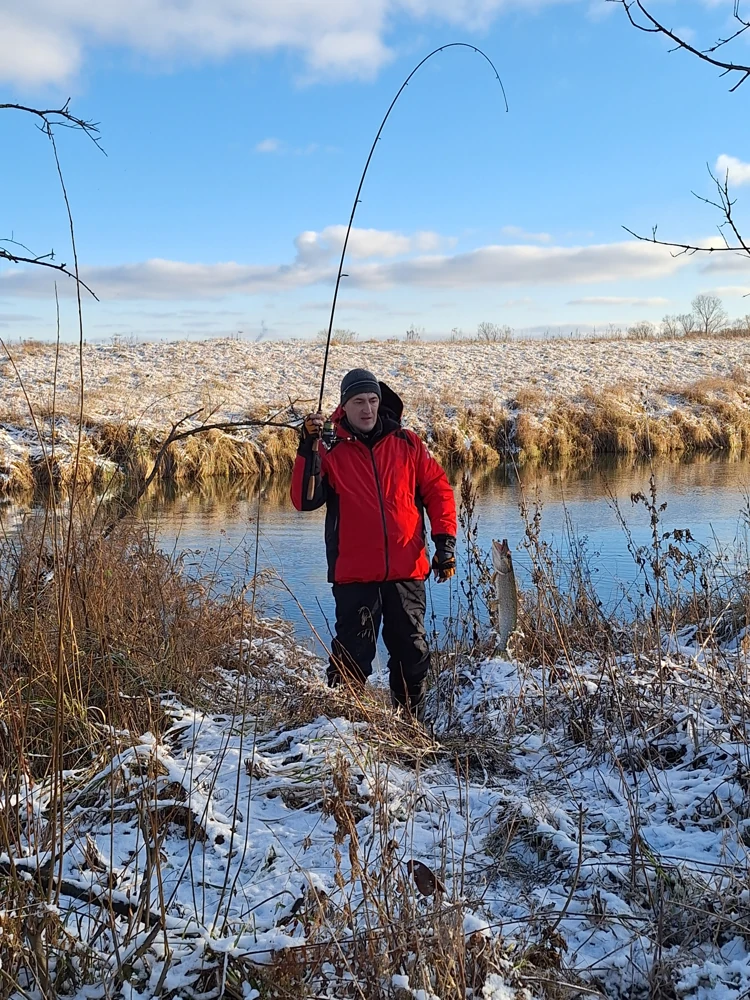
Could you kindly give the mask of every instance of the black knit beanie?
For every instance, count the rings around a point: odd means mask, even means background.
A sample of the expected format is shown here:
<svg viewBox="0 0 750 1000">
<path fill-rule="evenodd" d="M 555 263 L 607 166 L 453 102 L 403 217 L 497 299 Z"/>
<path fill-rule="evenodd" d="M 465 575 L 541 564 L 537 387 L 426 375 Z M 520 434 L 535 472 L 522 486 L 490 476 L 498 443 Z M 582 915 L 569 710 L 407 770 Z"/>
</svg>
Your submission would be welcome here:
<svg viewBox="0 0 750 1000">
<path fill-rule="evenodd" d="M 354 396 L 363 393 L 374 393 L 381 399 L 382 395 L 379 383 L 375 376 L 370 371 L 363 369 L 353 369 L 346 374 L 342 380 L 341 385 L 341 392 L 340 403 L 343 405 Z"/>
</svg>

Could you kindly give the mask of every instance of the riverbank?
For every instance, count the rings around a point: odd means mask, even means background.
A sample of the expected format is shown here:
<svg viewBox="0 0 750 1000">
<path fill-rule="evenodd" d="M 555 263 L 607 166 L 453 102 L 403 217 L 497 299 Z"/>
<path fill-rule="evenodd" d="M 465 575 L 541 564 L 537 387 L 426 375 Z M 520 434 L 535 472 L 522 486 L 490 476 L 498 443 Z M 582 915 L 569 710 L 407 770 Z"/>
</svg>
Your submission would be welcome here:
<svg viewBox="0 0 750 1000">
<path fill-rule="evenodd" d="M 534 341 L 480 344 L 370 342 L 332 347 L 325 403 L 328 412 L 335 406 L 338 381 L 350 367 L 367 366 L 400 391 L 405 401 L 405 421 L 421 434 L 442 462 L 474 467 L 510 459 L 519 462 L 576 462 L 600 454 L 677 456 L 696 451 L 743 451 L 750 443 L 750 337 L 648 341 Z M 84 348 L 84 429 L 80 468 L 83 478 L 98 487 L 117 479 L 143 480 L 173 425 L 181 420 L 180 431 L 194 430 L 202 424 L 260 422 L 294 423 L 316 403 L 323 347 L 309 342 L 252 343 L 221 340 L 201 342 L 89 345 Z M 13 346 L 0 365 L 0 490 L 11 492 L 69 479 L 76 442 L 80 384 L 77 347 L 62 344 L 56 357 L 55 346 L 28 342 Z M 256 425 L 197 433 L 169 446 L 160 476 L 186 481 L 289 471 L 296 447 L 296 432 Z"/>
<path fill-rule="evenodd" d="M 218 597 L 209 580 L 186 576 L 181 558 L 158 551 L 146 524 L 122 521 L 107 538 L 94 529 L 101 511 L 81 505 L 65 552 L 66 524 L 30 518 L 18 537 L 0 544 L 5 614 L 0 629 L 6 685 L 0 705 L 0 885 L 3 891 L 0 998 L 70 995 L 78 1000 L 131 1000 L 136 996 L 286 1000 L 291 996 L 370 997 L 391 1000 L 557 1000 L 562 996 L 592 995 L 615 1000 L 733 1000 L 750 989 L 748 902 L 748 633 L 747 566 L 728 574 L 726 560 L 682 536 L 642 567 L 652 586 L 632 621 L 606 617 L 574 565 L 575 591 L 555 574 L 556 554 L 540 549 L 533 588 L 523 595 L 512 660 L 496 657 L 486 629 L 470 647 L 450 641 L 436 653 L 427 731 L 392 713 L 382 686 L 355 693 L 325 687 L 323 662 L 301 646 L 286 623 L 257 617 L 252 583 Z M 464 628 L 473 583 L 463 579 L 453 628 Z M 658 586 L 684 569 L 688 555 L 695 561 L 676 591 Z"/>
</svg>

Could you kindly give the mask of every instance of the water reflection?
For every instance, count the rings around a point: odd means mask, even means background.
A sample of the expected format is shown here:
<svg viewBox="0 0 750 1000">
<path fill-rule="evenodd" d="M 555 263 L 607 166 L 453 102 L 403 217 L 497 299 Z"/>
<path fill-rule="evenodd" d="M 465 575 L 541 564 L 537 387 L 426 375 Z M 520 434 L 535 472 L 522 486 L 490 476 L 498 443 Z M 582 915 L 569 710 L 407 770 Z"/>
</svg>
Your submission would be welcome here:
<svg viewBox="0 0 750 1000">
<path fill-rule="evenodd" d="M 211 569 L 219 586 L 232 586 L 251 577 L 255 563 L 256 527 L 259 541 L 258 566 L 283 580 L 292 593 L 272 582 L 264 588 L 262 599 L 266 612 L 294 620 L 301 634 L 311 633 L 305 617 L 325 636 L 329 635 L 326 618 L 332 614 L 332 603 L 326 578 L 322 511 L 299 515 L 290 504 L 287 483 L 277 479 L 261 485 L 259 505 L 257 486 L 217 481 L 186 491 L 173 490 L 152 496 L 145 507 L 164 546 L 185 552 L 186 564 L 195 571 Z M 598 462 L 583 470 L 524 469 L 519 477 L 511 467 L 474 474 L 479 546 L 487 551 L 492 538 L 509 538 L 521 586 L 528 582 L 528 559 L 522 545 L 526 526 L 519 510 L 522 501 L 541 508 L 542 536 L 565 553 L 570 543 L 565 520 L 572 525 L 579 542 L 584 542 L 601 598 L 607 603 L 620 599 L 622 589 L 638 587 L 638 574 L 615 509 L 616 504 L 636 544 L 647 544 L 650 534 L 649 517 L 644 507 L 631 503 L 631 494 L 648 493 L 651 468 L 647 463 Z M 704 455 L 683 463 L 663 462 L 652 467 L 659 503 L 667 502 L 659 529 L 688 528 L 699 542 L 746 545 L 746 531 L 750 461 L 731 461 Z M 431 598 L 438 624 L 456 602 L 458 581 L 450 585 L 431 585 Z M 463 558 L 466 547 L 459 541 L 459 552 Z"/>
</svg>

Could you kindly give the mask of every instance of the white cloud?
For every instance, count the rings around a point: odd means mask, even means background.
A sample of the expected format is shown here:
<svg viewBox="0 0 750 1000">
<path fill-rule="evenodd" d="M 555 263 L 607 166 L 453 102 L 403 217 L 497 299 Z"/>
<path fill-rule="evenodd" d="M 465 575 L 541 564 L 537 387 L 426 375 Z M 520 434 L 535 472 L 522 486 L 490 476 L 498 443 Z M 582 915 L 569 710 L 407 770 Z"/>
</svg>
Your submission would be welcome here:
<svg viewBox="0 0 750 1000">
<path fill-rule="evenodd" d="M 750 258 L 742 249 L 735 252 L 727 251 L 711 254 L 707 263 L 703 266 L 702 270 L 709 273 L 718 272 L 744 272 L 746 275 L 750 270 Z"/>
<path fill-rule="evenodd" d="M 329 146 L 322 147 L 318 142 L 309 142 L 304 145 L 298 146 L 290 146 L 287 142 L 275 137 L 267 137 L 257 143 L 254 148 L 255 152 L 262 154 L 273 154 L 303 156 L 309 156 L 321 151 L 328 153 L 337 151 L 335 147 Z"/>
<path fill-rule="evenodd" d="M 379 258 L 388 258 L 405 255 L 415 251 L 426 252 L 437 250 L 442 246 L 456 242 L 433 232 L 422 231 L 409 236 L 398 232 L 354 227 L 351 232 L 347 248 L 348 257 L 356 259 Z M 346 225 L 332 225 L 319 232 L 306 230 L 295 239 L 298 261 L 308 265 L 322 263 L 340 255 L 346 232 Z"/>
<path fill-rule="evenodd" d="M 256 144 L 255 149 L 256 152 L 265 154 L 278 152 L 281 148 L 281 141 L 274 137 L 269 137 L 262 140 Z"/>
<path fill-rule="evenodd" d="M 581 284 L 639 278 L 646 279 L 661 277 L 674 273 L 686 264 L 685 257 L 674 257 L 664 248 L 645 243 L 624 242 L 618 243 L 577 247 L 490 246 L 457 255 L 422 257 L 393 263 L 364 265 L 351 275 L 351 283 L 363 287 L 386 287 L 397 285 L 420 287 L 468 287 L 515 285 L 539 285 L 568 283 Z"/>
<path fill-rule="evenodd" d="M 672 29 L 679 38 L 683 39 L 689 43 L 692 43 L 696 41 L 698 37 L 696 30 L 688 26 L 684 25 Z M 712 2 L 707 5 L 711 6 Z"/>
<path fill-rule="evenodd" d="M 715 166 L 715 172 L 719 180 L 722 182 L 727 175 L 731 183 L 737 186 L 750 183 L 750 163 L 745 163 L 735 157 L 724 154 L 721 154 L 717 159 Z"/>
<path fill-rule="evenodd" d="M 738 297 L 744 297 L 750 295 L 750 287 L 746 286 L 728 285 L 726 286 L 719 286 L 710 290 L 710 294 L 714 294 L 719 296 Z"/>
<path fill-rule="evenodd" d="M 157 61 L 166 58 L 184 60 L 200 57 L 217 59 L 243 52 L 269 53 L 283 48 L 300 53 L 308 74 L 369 78 L 394 56 L 386 41 L 387 28 L 405 14 L 417 21 L 441 22 L 468 28 L 485 27 L 505 9 L 537 9 L 541 6 L 577 0 L 356 0 L 226 0 L 95 0 L 25 0 L 12 4 L 6 1 L 0 11 L 0 80 L 21 84 L 65 84 L 80 70 L 87 50 L 100 45 L 119 45 Z"/>
<path fill-rule="evenodd" d="M 74 33 L 63 25 L 51 26 L 47 20 L 38 21 L 28 15 L 28 11 L 20 7 L 12 14 L 7 7 L 0 11 L 0 80 L 6 80 L 23 86 L 61 82 L 73 76 L 80 67 L 81 57 L 80 45 Z"/>
<path fill-rule="evenodd" d="M 607 305 L 627 305 L 647 307 L 652 306 L 662 306 L 668 304 L 669 300 L 662 297 L 649 297 L 645 298 L 618 296 L 588 296 L 569 300 L 567 304 L 570 305 L 600 306 Z"/>
<path fill-rule="evenodd" d="M 457 289 L 609 282 L 625 279 L 654 279 L 673 274 L 688 263 L 690 258 L 672 256 L 667 249 L 645 243 L 629 242 L 573 247 L 488 246 L 455 255 L 423 253 L 442 238 L 433 233 L 418 233 L 411 236 L 388 231 L 354 229 L 352 234 L 347 283 L 352 287 L 381 289 L 391 287 Z M 332 225 L 321 232 L 307 231 L 295 239 L 297 255 L 289 264 L 249 265 L 232 262 L 201 264 L 155 259 L 132 264 L 84 267 L 80 275 L 102 300 L 140 300 L 187 301 L 273 292 L 315 285 L 331 285 L 345 227 Z M 0 296 L 30 298 L 52 297 L 55 275 L 41 268 L 17 267 L 0 270 Z M 72 281 L 57 281 L 62 294 L 71 296 L 74 286 Z M 408 253 L 417 255 L 393 260 Z"/>
<path fill-rule="evenodd" d="M 82 268 L 81 277 L 96 293 L 102 301 L 121 300 L 190 300 L 218 298 L 234 294 L 249 294 L 313 284 L 325 277 L 320 272 L 297 266 L 256 266 L 233 263 L 197 264 L 157 259 L 131 264 Z M 54 295 L 49 273 L 40 268 L 26 267 L 0 272 L 0 294 L 32 298 Z M 60 294 L 71 295 L 74 288 L 73 280 L 61 281 L 57 275 Z"/>
<path fill-rule="evenodd" d="M 520 227 L 513 225 L 507 225 L 502 227 L 501 232 L 505 236 L 526 241 L 537 242 L 545 244 L 550 243 L 552 239 L 551 234 L 544 232 L 529 232 Z"/>
</svg>

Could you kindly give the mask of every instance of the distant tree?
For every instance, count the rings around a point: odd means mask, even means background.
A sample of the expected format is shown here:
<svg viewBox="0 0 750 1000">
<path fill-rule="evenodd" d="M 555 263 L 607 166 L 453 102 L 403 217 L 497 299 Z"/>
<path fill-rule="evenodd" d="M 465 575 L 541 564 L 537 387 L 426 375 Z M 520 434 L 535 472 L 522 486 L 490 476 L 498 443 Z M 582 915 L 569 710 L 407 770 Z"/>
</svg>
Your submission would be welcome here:
<svg viewBox="0 0 750 1000">
<path fill-rule="evenodd" d="M 718 296 L 709 294 L 700 294 L 695 296 L 691 303 L 692 310 L 696 317 L 698 329 L 705 335 L 714 335 L 724 328 L 728 319 L 721 300 Z"/>
<path fill-rule="evenodd" d="M 654 339 L 656 335 L 656 328 L 653 323 L 647 320 L 641 320 L 629 327 L 627 332 L 628 338 L 638 340 Z"/>
<path fill-rule="evenodd" d="M 405 338 L 407 342 L 418 342 L 422 340 L 425 334 L 425 327 L 417 327 L 412 323 L 405 333 Z"/>
<path fill-rule="evenodd" d="M 691 313 L 687 313 L 683 314 L 680 314 L 676 317 L 682 334 L 684 336 L 688 336 L 695 332 L 696 328 L 696 317 Z"/>
<path fill-rule="evenodd" d="M 477 340 L 481 342 L 502 342 L 510 340 L 512 336 L 512 331 L 510 327 L 506 325 L 502 326 L 487 321 L 478 323 L 476 334 Z"/>
<path fill-rule="evenodd" d="M 743 336 L 747 336 L 750 335 L 750 314 L 746 314 L 746 315 L 735 320 L 729 325 L 734 332 Z"/>
<path fill-rule="evenodd" d="M 679 317 L 675 315 L 666 314 L 662 319 L 660 332 L 662 337 L 669 338 L 674 338 L 680 336 L 682 331 L 680 326 Z"/>
<path fill-rule="evenodd" d="M 458 327 L 454 327 L 451 329 L 450 340 L 452 342 L 462 342 L 465 338 L 464 331 Z"/>
</svg>

